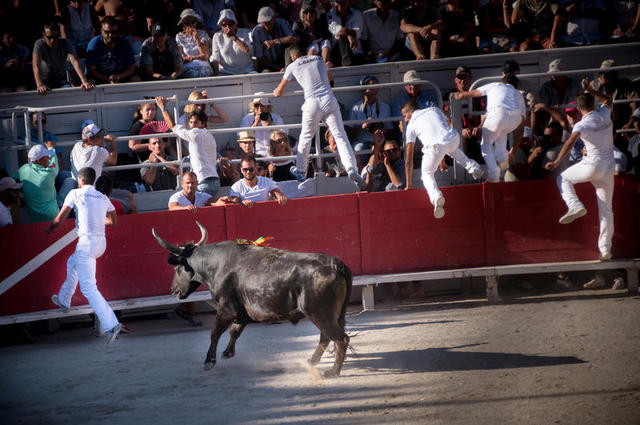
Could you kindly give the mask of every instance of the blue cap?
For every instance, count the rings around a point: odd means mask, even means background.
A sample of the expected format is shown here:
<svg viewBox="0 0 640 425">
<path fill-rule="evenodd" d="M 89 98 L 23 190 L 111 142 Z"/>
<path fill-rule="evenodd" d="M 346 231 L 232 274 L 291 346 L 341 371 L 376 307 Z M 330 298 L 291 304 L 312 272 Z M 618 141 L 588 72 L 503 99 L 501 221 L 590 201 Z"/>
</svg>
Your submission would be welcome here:
<svg viewBox="0 0 640 425">
<path fill-rule="evenodd" d="M 374 81 L 376 84 L 378 81 L 379 80 L 375 77 L 371 75 L 364 75 L 360 80 L 359 84 L 361 85 L 365 85 L 372 81 Z"/>
<path fill-rule="evenodd" d="M 88 125 L 95 124 L 93 120 L 89 119 L 88 119 L 84 121 L 83 121 L 81 125 L 81 131 L 85 129 L 84 128 L 88 126 Z"/>
</svg>

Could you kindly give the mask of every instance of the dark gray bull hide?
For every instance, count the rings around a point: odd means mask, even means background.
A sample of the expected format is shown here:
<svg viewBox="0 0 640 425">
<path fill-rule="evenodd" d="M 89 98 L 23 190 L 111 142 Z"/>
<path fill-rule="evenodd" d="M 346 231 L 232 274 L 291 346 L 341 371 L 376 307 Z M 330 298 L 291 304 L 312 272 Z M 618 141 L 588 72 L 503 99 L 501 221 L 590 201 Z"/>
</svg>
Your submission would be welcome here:
<svg viewBox="0 0 640 425">
<path fill-rule="evenodd" d="M 306 315 L 321 332 L 318 346 L 308 362 L 313 365 L 319 362 L 330 341 L 335 342 L 336 356 L 333 368 L 325 372 L 325 376 L 335 376 L 339 375 L 350 339 L 345 332 L 345 314 L 352 287 L 352 274 L 349 268 L 337 258 L 317 253 L 301 253 L 266 247 L 239 244 L 234 241 L 206 244 L 207 230 L 197 221 L 203 237 L 199 242 L 176 246 L 164 240 L 152 229 L 153 234 L 159 244 L 170 252 L 168 262 L 176 268 L 171 290 L 180 299 L 185 299 L 202 284 L 208 286 L 217 312 L 214 326 L 211 332 L 211 343 L 205 359 L 205 371 L 215 366 L 217 344 L 222 333 L 229 327 L 230 340 L 222 356 L 230 359 L 235 353 L 235 343 L 246 325 L 251 322 L 272 322 L 288 320 L 295 324 Z"/>
</svg>

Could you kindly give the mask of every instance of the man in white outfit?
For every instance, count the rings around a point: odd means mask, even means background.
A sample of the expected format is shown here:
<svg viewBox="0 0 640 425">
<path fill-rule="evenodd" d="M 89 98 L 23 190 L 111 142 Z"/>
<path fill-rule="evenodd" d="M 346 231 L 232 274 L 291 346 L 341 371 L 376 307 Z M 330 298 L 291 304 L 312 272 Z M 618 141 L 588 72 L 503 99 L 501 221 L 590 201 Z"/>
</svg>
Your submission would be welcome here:
<svg viewBox="0 0 640 425">
<path fill-rule="evenodd" d="M 487 182 L 498 182 L 500 178 L 500 172 L 507 169 L 509 165 L 508 160 L 507 137 L 510 132 L 518 130 L 516 137 L 521 137 L 525 123 L 526 109 L 526 103 L 521 93 L 517 90 L 519 83 L 518 79 L 513 73 L 504 76 L 502 81 L 488 84 L 467 92 L 458 92 L 453 95 L 457 99 L 462 99 L 486 96 L 487 98 L 485 118 L 482 127 L 481 151 L 488 169 Z"/>
<path fill-rule="evenodd" d="M 412 181 L 413 169 L 413 159 L 416 140 L 419 138 L 422 143 L 422 180 L 431 202 L 434 206 L 434 217 L 438 219 L 444 216 L 444 206 L 445 200 L 437 185 L 434 175 L 436 170 L 447 154 L 466 169 L 476 179 L 482 178 L 484 172 L 478 164 L 469 158 L 459 149 L 460 135 L 450 124 L 444 114 L 439 108 L 431 107 L 419 110 L 416 101 L 410 100 L 404 104 L 401 111 L 404 119 L 407 123 L 405 143 L 405 161 L 406 183 L 405 190 L 413 189 Z"/>
<path fill-rule="evenodd" d="M 578 139 L 583 141 L 587 152 L 586 156 L 579 162 L 568 168 L 558 176 L 557 181 L 562 197 L 568 208 L 567 213 L 559 219 L 560 223 L 567 224 L 584 215 L 588 212 L 577 196 L 573 184 L 589 181 L 594 186 L 597 199 L 600 228 L 598 242 L 601 261 L 610 260 L 612 256 L 611 251 L 611 243 L 614 231 L 612 204 L 614 185 L 614 175 L 615 169 L 613 137 L 613 123 L 611 117 L 611 110 L 612 98 L 600 91 L 595 90 L 590 86 L 590 82 L 586 77 L 582 82 L 583 89 L 587 92 L 578 96 L 577 101 L 577 107 L 582 116 L 581 120 L 575 124 L 570 137 L 564 144 L 557 158 L 545 166 L 548 170 L 552 170 L 560 165 L 562 161 L 569 153 Z M 594 96 L 598 98 L 603 104 L 596 110 L 594 103 Z"/>
<path fill-rule="evenodd" d="M 110 343 L 116 338 L 122 327 L 111 308 L 97 288 L 95 273 L 96 269 L 96 259 L 102 255 L 106 248 L 105 225 L 115 225 L 117 221 L 115 209 L 108 197 L 95 189 L 94 184 L 97 175 L 93 168 L 86 167 L 79 170 L 77 174 L 78 182 L 80 187 L 69 192 L 59 213 L 45 232 L 50 234 L 65 220 L 72 210 L 75 211 L 78 240 L 75 251 L 69 258 L 67 262 L 67 276 L 58 294 L 52 295 L 52 301 L 64 312 L 68 312 L 72 297 L 79 282 L 81 291 L 88 301 L 105 331 L 106 343 Z"/>
<path fill-rule="evenodd" d="M 303 49 L 295 44 L 290 50 L 292 63 L 287 67 L 280 83 L 274 90 L 274 96 L 281 97 L 287 85 L 294 77 L 303 89 L 305 101 L 302 107 L 302 125 L 295 167 L 291 167 L 291 174 L 300 181 L 304 181 L 311 141 L 316 133 L 320 120 L 324 120 L 329 128 L 336 142 L 342 163 L 347 171 L 348 177 L 362 190 L 366 190 L 366 183 L 358 173 L 354 152 L 345 132 L 339 105 L 332 91 L 330 84 L 332 77 L 322 58 L 314 55 L 306 56 Z"/>
</svg>

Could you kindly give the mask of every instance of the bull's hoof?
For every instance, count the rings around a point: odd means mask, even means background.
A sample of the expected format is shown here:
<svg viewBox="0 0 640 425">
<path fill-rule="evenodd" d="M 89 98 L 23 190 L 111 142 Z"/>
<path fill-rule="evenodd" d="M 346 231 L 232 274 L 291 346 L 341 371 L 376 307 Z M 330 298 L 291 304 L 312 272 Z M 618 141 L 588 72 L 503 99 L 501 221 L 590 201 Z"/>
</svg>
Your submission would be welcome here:
<svg viewBox="0 0 640 425">
<path fill-rule="evenodd" d="M 333 369 L 329 369 L 324 372 L 324 377 L 327 378 L 332 378 L 337 377 L 339 376 L 339 372 L 337 372 Z"/>
<path fill-rule="evenodd" d="M 307 358 L 307 363 L 312 366 L 318 364 L 320 360 L 319 358 L 317 359 L 313 357 L 308 359 Z"/>
<path fill-rule="evenodd" d="M 230 352 L 224 351 L 222 354 L 222 358 L 227 359 L 232 358 L 235 354 L 235 352 L 233 351 L 228 351 Z"/>
<path fill-rule="evenodd" d="M 204 370 L 207 371 L 211 369 L 215 366 L 215 361 L 211 362 L 205 362 L 204 366 Z"/>
</svg>

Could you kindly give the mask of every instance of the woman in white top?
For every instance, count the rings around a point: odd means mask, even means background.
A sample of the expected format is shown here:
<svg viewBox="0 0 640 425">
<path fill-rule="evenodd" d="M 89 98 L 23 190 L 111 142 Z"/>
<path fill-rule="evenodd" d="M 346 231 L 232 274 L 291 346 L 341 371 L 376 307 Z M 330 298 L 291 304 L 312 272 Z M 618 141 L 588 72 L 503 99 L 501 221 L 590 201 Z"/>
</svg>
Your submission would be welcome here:
<svg viewBox="0 0 640 425">
<path fill-rule="evenodd" d="M 176 41 L 180 49 L 183 61 L 183 78 L 193 78 L 208 77 L 213 75 L 213 71 L 208 61 L 210 54 L 211 39 L 206 31 L 197 28 L 202 24 L 202 18 L 192 9 L 186 9 L 180 14 L 181 18 L 177 25 L 182 26 L 181 32 L 176 35 Z"/>
</svg>

